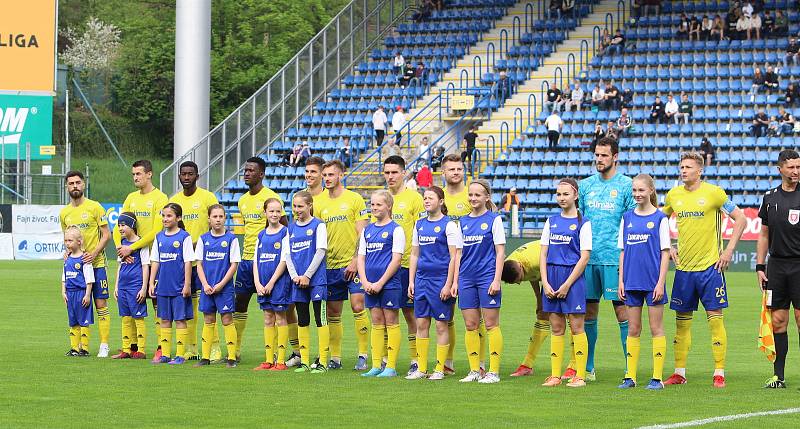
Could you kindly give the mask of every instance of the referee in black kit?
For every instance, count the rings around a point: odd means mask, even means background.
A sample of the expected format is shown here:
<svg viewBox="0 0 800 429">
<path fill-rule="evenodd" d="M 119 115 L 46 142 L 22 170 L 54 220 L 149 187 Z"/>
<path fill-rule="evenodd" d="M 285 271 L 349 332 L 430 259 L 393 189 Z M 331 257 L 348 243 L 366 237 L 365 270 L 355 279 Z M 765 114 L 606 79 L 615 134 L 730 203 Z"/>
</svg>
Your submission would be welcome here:
<svg viewBox="0 0 800 429">
<path fill-rule="evenodd" d="M 774 365 L 774 374 L 765 384 L 764 388 L 785 388 L 784 371 L 788 347 L 787 329 L 790 306 L 794 307 L 794 314 L 796 322 L 800 328 L 800 193 L 797 188 L 800 177 L 800 154 L 794 150 L 784 150 L 779 153 L 778 170 L 781 176 L 781 185 L 765 193 L 759 211 L 762 226 L 757 245 L 757 259 L 756 270 L 760 286 L 767 291 L 767 306 L 771 310 L 776 354 Z M 768 266 L 765 261 L 768 252 L 770 256 Z"/>
</svg>

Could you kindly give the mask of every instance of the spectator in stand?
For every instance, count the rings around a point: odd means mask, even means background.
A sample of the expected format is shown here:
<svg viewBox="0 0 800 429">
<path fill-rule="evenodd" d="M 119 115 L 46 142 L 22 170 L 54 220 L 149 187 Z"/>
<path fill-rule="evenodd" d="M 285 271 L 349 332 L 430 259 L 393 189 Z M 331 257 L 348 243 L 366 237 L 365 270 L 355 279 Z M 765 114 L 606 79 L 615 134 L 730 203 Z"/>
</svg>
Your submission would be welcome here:
<svg viewBox="0 0 800 429">
<path fill-rule="evenodd" d="M 626 88 L 622 93 L 621 100 L 621 107 L 627 108 L 629 109 L 633 108 L 633 100 L 634 96 L 632 91 L 630 88 Z"/>
<path fill-rule="evenodd" d="M 725 32 L 731 40 L 741 40 L 741 35 L 737 28 L 738 19 L 741 14 L 741 9 L 738 8 L 733 11 L 728 13 L 725 18 L 726 30 Z"/>
<path fill-rule="evenodd" d="M 470 126 L 468 132 L 463 136 L 463 140 L 462 142 L 465 148 L 465 150 L 461 153 L 461 157 L 462 161 L 466 164 L 468 159 L 471 160 L 472 155 L 475 150 L 477 141 L 487 141 L 489 138 L 479 138 L 479 136 L 476 132 L 475 126 Z"/>
<path fill-rule="evenodd" d="M 556 20 L 561 18 L 562 6 L 562 0 L 550 0 L 548 12 L 548 16 L 550 20 Z"/>
<path fill-rule="evenodd" d="M 688 40 L 691 41 L 693 40 L 698 41 L 700 40 L 701 27 L 700 23 L 696 17 L 691 17 L 689 25 Z"/>
<path fill-rule="evenodd" d="M 764 12 L 763 18 L 761 18 L 763 33 L 766 39 L 771 36 L 774 37 L 776 36 L 773 33 L 775 29 L 775 19 L 771 14 L 769 10 Z"/>
<path fill-rule="evenodd" d="M 564 104 L 564 100 L 562 92 L 554 85 L 548 89 L 547 94 L 547 98 L 544 104 L 545 109 L 550 112 L 557 111 L 561 111 Z"/>
<path fill-rule="evenodd" d="M 757 40 L 761 38 L 761 34 L 762 22 L 761 16 L 755 12 L 750 18 L 750 31 L 753 36 L 753 38 Z"/>
<path fill-rule="evenodd" d="M 789 24 L 788 19 L 785 13 L 779 10 L 776 12 L 775 19 L 774 30 L 772 35 L 775 37 L 784 37 L 788 35 L 789 29 Z"/>
<path fill-rule="evenodd" d="M 574 85 L 569 98 L 566 102 L 566 110 L 571 111 L 575 110 L 580 111 L 583 100 L 585 95 L 583 90 L 580 84 L 576 82 Z"/>
<path fill-rule="evenodd" d="M 704 15 L 700 24 L 700 39 L 698 40 L 708 41 L 710 38 L 712 26 L 712 22 L 707 15 Z"/>
<path fill-rule="evenodd" d="M 796 121 L 792 114 L 788 112 L 782 107 L 780 107 L 779 110 L 778 120 L 780 121 L 781 131 L 781 135 L 792 135 L 794 131 L 796 125 Z"/>
<path fill-rule="evenodd" d="M 296 145 L 294 150 L 290 158 L 290 166 L 296 167 L 300 165 L 304 165 L 307 158 L 311 156 L 311 151 L 308 143 L 306 141 L 301 145 Z"/>
<path fill-rule="evenodd" d="M 758 93 L 758 91 L 765 87 L 765 77 L 762 73 L 759 67 L 755 67 L 754 73 L 751 86 L 750 95 L 753 96 Z"/>
<path fill-rule="evenodd" d="M 770 91 L 774 91 L 779 89 L 779 83 L 777 74 L 774 70 L 772 66 L 767 66 L 766 72 L 764 76 L 764 82 L 765 90 Z"/>
<path fill-rule="evenodd" d="M 650 114 L 648 120 L 651 124 L 663 123 L 664 119 L 665 109 L 665 105 L 661 100 L 659 96 L 656 96 L 654 101 L 650 109 Z"/>
<path fill-rule="evenodd" d="M 375 134 L 376 142 L 377 146 L 381 146 L 385 137 L 386 125 L 388 121 L 387 117 L 384 111 L 384 107 L 382 104 L 378 106 L 378 109 L 373 113 L 372 120 L 373 127 Z"/>
<path fill-rule="evenodd" d="M 736 30 L 739 36 L 738 39 L 741 40 L 751 40 L 751 19 L 743 14 L 740 13 L 737 18 L 736 26 Z"/>
<path fill-rule="evenodd" d="M 400 80 L 401 88 L 404 89 L 409 86 L 412 79 L 416 76 L 416 72 L 415 67 L 410 63 L 412 62 L 407 62 L 403 68 L 403 74 Z"/>
<path fill-rule="evenodd" d="M 432 149 L 431 164 L 431 170 L 435 172 L 442 165 L 443 159 L 445 155 L 445 150 L 441 145 L 437 145 Z"/>
<path fill-rule="evenodd" d="M 509 193 L 503 195 L 499 209 L 502 212 L 510 213 L 513 206 L 517 206 L 519 211 L 521 207 L 521 202 L 519 196 L 517 195 L 517 191 L 516 187 L 512 187 L 509 191 Z"/>
<path fill-rule="evenodd" d="M 688 94 L 684 93 L 682 96 L 681 102 L 679 104 L 679 108 L 678 112 L 674 116 L 676 125 L 679 123 L 680 119 L 684 119 L 684 123 L 688 124 L 689 120 L 692 116 L 693 106 L 692 102 L 688 99 Z"/>
<path fill-rule="evenodd" d="M 700 152 L 703 156 L 705 160 L 705 165 L 710 166 L 713 161 L 715 153 L 714 152 L 714 148 L 707 136 L 704 136 L 701 142 L 700 148 Z"/>
<path fill-rule="evenodd" d="M 606 136 L 606 133 L 603 128 L 600 122 L 598 120 L 595 125 L 595 128 L 593 137 L 592 144 L 596 144 L 598 141 Z"/>
<path fill-rule="evenodd" d="M 352 154 L 350 145 L 350 141 L 349 137 L 344 137 L 342 144 L 342 147 L 338 148 L 335 153 L 335 158 L 341 161 L 346 167 L 350 168 L 352 164 Z"/>
<path fill-rule="evenodd" d="M 613 121 L 608 121 L 606 128 L 606 137 L 612 138 L 616 140 L 619 140 L 619 136 L 615 127 L 615 122 Z"/>
<path fill-rule="evenodd" d="M 498 81 L 494 84 L 493 88 L 493 92 L 498 101 L 500 101 L 502 105 L 505 100 L 511 96 L 513 91 L 511 80 L 507 77 L 507 73 L 504 71 L 500 71 Z"/>
<path fill-rule="evenodd" d="M 716 15 L 713 21 L 710 31 L 710 38 L 716 38 L 718 37 L 721 42 L 725 36 L 725 25 L 720 15 Z"/>
<path fill-rule="evenodd" d="M 675 38 L 681 40 L 690 38 L 689 37 L 690 26 L 691 22 L 685 13 L 681 13 L 680 20 L 678 26 L 675 33 Z"/>
<path fill-rule="evenodd" d="M 762 108 L 754 116 L 753 123 L 751 130 L 752 136 L 757 138 L 765 135 L 769 125 L 770 119 Z"/>
<path fill-rule="evenodd" d="M 567 17 L 574 16 L 572 15 L 574 8 L 575 4 L 575 0 L 562 0 L 562 6 L 561 10 L 562 12 L 562 16 Z"/>
<path fill-rule="evenodd" d="M 673 122 L 677 123 L 677 119 L 675 115 L 679 112 L 679 107 L 678 103 L 674 99 L 671 93 L 668 97 L 667 102 L 664 108 L 664 118 L 668 125 Z"/>
<path fill-rule="evenodd" d="M 430 0 L 424 0 L 417 11 L 412 16 L 413 20 L 418 23 L 427 19 L 431 16 L 434 6 L 433 2 Z"/>
<path fill-rule="evenodd" d="M 591 98 L 591 104 L 598 109 L 602 107 L 605 101 L 605 89 L 598 84 L 597 83 L 592 91 Z"/>
<path fill-rule="evenodd" d="M 561 132 L 563 128 L 563 121 L 559 116 L 557 111 L 553 110 L 550 115 L 546 119 L 544 124 L 547 130 L 548 142 L 548 148 L 553 149 L 557 147 L 560 137 Z"/>
<path fill-rule="evenodd" d="M 427 76 L 427 70 L 422 62 L 418 62 L 415 69 L 415 78 L 419 80 L 417 81 L 423 82 Z"/>
<path fill-rule="evenodd" d="M 800 92 L 794 82 L 788 84 L 786 92 L 784 96 L 786 106 L 790 107 L 794 105 L 799 104 L 800 98 Z"/>
<path fill-rule="evenodd" d="M 428 151 L 429 147 L 429 140 L 427 136 L 423 136 L 420 143 L 418 146 L 418 156 L 427 158 L 431 155 Z"/>
<path fill-rule="evenodd" d="M 632 118 L 628 114 L 628 108 L 623 108 L 620 113 L 620 116 L 617 120 L 614 126 L 615 133 L 618 137 L 622 137 L 626 135 L 628 131 L 633 124 Z"/>
<path fill-rule="evenodd" d="M 607 28 L 603 30 L 603 34 L 600 41 L 598 48 L 598 55 L 605 55 L 607 52 L 612 40 L 611 36 Z"/>
<path fill-rule="evenodd" d="M 795 66 L 800 62 L 800 44 L 796 37 L 791 37 L 787 46 L 783 62 L 784 67 L 788 67 L 790 59 Z"/>
<path fill-rule="evenodd" d="M 292 150 L 289 155 L 288 161 L 288 165 L 293 166 L 298 165 L 297 161 L 302 150 L 302 144 L 300 143 L 296 143 L 298 144 L 295 144 Z"/>
<path fill-rule="evenodd" d="M 434 6 L 437 11 L 440 11 L 444 9 L 444 0 L 432 0 L 431 2 Z"/>
<path fill-rule="evenodd" d="M 766 135 L 769 137 L 779 137 L 781 132 L 781 127 L 777 117 L 775 116 L 771 116 L 770 121 L 767 128 Z"/>
<path fill-rule="evenodd" d="M 422 166 L 416 175 L 416 180 L 417 184 L 421 189 L 424 193 L 425 190 L 433 185 L 433 178 L 432 173 L 427 163 L 423 163 Z"/>
<path fill-rule="evenodd" d="M 656 15 L 660 14 L 661 6 L 661 0 L 643 0 L 644 3 L 643 8 L 643 12 L 645 16 L 653 14 Z"/>
<path fill-rule="evenodd" d="M 394 133 L 394 137 L 393 142 L 399 147 L 402 143 L 402 132 L 407 123 L 407 119 L 402 106 L 397 106 L 396 111 L 392 117 L 391 121 L 392 129 Z"/>
<path fill-rule="evenodd" d="M 620 28 L 619 30 L 618 28 L 611 40 L 610 45 L 607 52 L 611 55 L 620 55 L 624 53 L 625 47 L 625 38 Z"/>
<path fill-rule="evenodd" d="M 397 51 L 393 60 L 393 69 L 394 75 L 399 76 L 400 76 L 404 66 L 405 66 L 405 60 L 400 51 Z"/>
<path fill-rule="evenodd" d="M 612 82 L 607 83 L 605 91 L 605 99 L 604 108 L 608 110 L 618 110 L 620 106 L 621 96 L 619 89 Z"/>
</svg>

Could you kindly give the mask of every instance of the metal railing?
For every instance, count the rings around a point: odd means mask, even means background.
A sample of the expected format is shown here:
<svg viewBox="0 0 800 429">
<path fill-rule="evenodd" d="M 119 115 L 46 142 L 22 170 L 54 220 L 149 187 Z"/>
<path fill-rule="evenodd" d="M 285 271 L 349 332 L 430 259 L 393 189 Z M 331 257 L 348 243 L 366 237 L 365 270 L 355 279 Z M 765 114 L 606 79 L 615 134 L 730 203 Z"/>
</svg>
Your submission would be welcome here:
<svg viewBox="0 0 800 429">
<path fill-rule="evenodd" d="M 186 160 L 199 160 L 205 166 L 201 171 L 201 185 L 213 191 L 221 189 L 227 181 L 235 177 L 247 158 L 267 151 L 274 142 L 282 139 L 287 129 L 297 124 L 302 115 L 313 110 L 314 103 L 325 98 L 328 91 L 337 85 L 342 77 L 351 72 L 358 62 L 367 60 L 372 48 L 381 44 L 386 33 L 412 10 L 414 0 L 354 0 L 339 13 L 283 67 L 258 90 L 204 137 L 198 144 L 163 170 L 160 176 L 162 190 L 168 193 L 179 190 L 178 166 Z"/>
</svg>

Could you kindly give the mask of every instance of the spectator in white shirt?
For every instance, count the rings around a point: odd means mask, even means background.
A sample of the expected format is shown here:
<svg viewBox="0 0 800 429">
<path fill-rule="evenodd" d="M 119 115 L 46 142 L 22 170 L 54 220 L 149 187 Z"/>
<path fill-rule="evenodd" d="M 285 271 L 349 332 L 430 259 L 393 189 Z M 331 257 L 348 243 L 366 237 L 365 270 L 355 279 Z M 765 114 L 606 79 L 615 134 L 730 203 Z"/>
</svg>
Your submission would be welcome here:
<svg viewBox="0 0 800 429">
<path fill-rule="evenodd" d="M 379 105 L 377 110 L 373 113 L 372 120 L 373 127 L 375 134 L 377 146 L 381 146 L 385 135 L 386 127 L 388 120 L 384 111 L 383 105 Z"/>
<path fill-rule="evenodd" d="M 405 60 L 400 51 L 397 51 L 395 56 L 393 60 L 393 70 L 395 75 L 400 75 L 401 71 L 402 71 L 405 64 Z"/>
<path fill-rule="evenodd" d="M 421 141 L 418 147 L 418 155 L 421 156 L 428 157 L 428 153 L 425 153 L 428 151 L 429 147 L 429 141 L 427 136 L 424 136 Z"/>
<path fill-rule="evenodd" d="M 402 133 L 403 129 L 407 123 L 407 120 L 403 110 L 403 106 L 398 106 L 396 111 L 393 115 L 391 121 L 392 127 L 394 134 L 394 143 L 399 146 L 401 145 Z"/>
<path fill-rule="evenodd" d="M 603 105 L 605 98 L 605 91 L 603 87 L 597 84 L 592 91 L 592 98 L 591 102 L 593 106 L 599 108 Z"/>
<path fill-rule="evenodd" d="M 584 92 L 579 83 L 575 83 L 572 90 L 570 95 L 570 99 L 566 103 L 566 109 L 570 112 L 574 106 L 578 111 L 580 111 L 582 103 L 584 96 Z"/>
<path fill-rule="evenodd" d="M 560 138 L 560 134 L 563 127 L 563 121 L 559 116 L 557 110 L 553 110 L 550 115 L 546 119 L 544 124 L 548 131 L 547 135 L 548 137 L 548 148 L 554 149 L 557 145 Z"/>
<path fill-rule="evenodd" d="M 665 106 L 664 113 L 665 117 L 667 121 L 667 125 L 669 126 L 669 124 L 676 121 L 675 116 L 679 111 L 679 107 L 678 103 L 674 100 L 673 96 L 668 94 L 668 100 Z"/>
</svg>

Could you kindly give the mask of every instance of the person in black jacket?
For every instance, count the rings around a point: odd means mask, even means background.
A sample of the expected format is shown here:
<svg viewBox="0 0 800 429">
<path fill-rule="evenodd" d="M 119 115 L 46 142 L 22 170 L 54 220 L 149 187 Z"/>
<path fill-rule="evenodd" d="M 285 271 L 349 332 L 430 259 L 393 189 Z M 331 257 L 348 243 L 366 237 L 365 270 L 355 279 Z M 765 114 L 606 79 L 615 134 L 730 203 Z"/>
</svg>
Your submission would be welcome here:
<svg viewBox="0 0 800 429">
<path fill-rule="evenodd" d="M 768 66 L 765 75 L 765 79 L 764 86 L 765 84 L 765 89 L 771 91 L 778 90 L 779 86 L 778 77 L 774 71 L 772 66 Z"/>
<path fill-rule="evenodd" d="M 648 119 L 650 123 L 654 124 L 659 123 L 664 123 L 664 108 L 665 110 L 664 104 L 661 100 L 659 96 L 656 96 L 655 100 L 652 104 L 650 108 L 650 114 Z"/>
</svg>

